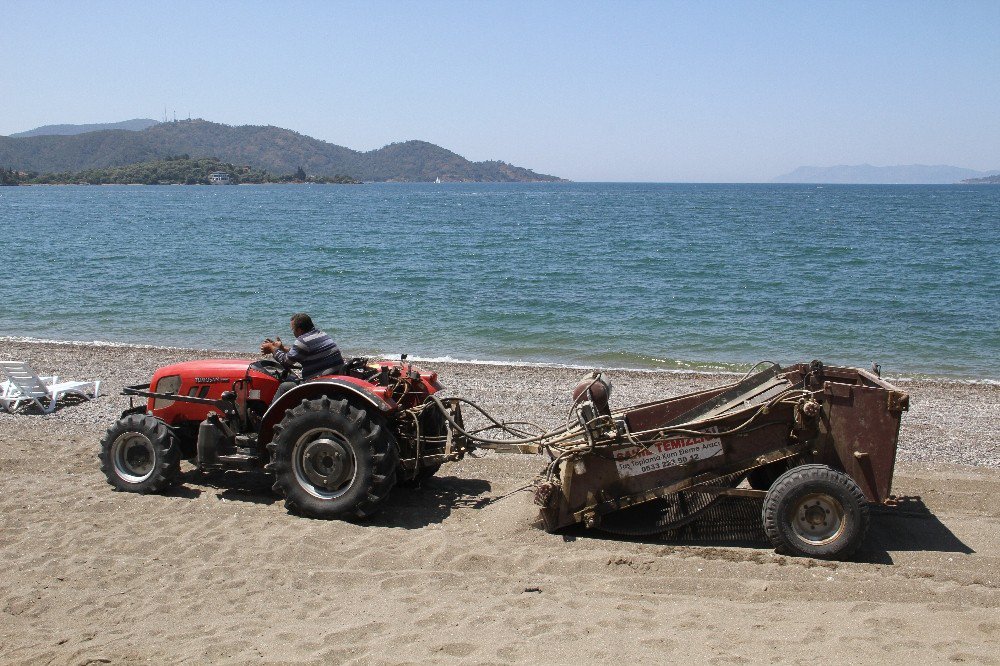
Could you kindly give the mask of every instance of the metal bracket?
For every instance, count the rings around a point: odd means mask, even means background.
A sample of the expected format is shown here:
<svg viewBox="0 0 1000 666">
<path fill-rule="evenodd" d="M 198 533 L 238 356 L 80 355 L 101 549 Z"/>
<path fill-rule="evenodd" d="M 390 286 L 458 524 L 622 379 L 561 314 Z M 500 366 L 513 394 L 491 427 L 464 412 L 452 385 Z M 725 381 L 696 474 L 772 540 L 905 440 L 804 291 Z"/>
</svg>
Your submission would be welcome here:
<svg viewBox="0 0 1000 666">
<path fill-rule="evenodd" d="M 738 488 L 732 488 L 717 486 L 699 486 L 696 492 L 720 496 L 732 496 L 754 498 L 763 498 L 767 495 L 767 491 L 761 490 Z"/>
<path fill-rule="evenodd" d="M 887 407 L 889 411 L 908 411 L 909 407 L 909 396 L 907 393 L 899 391 L 889 391 L 887 399 Z"/>
</svg>

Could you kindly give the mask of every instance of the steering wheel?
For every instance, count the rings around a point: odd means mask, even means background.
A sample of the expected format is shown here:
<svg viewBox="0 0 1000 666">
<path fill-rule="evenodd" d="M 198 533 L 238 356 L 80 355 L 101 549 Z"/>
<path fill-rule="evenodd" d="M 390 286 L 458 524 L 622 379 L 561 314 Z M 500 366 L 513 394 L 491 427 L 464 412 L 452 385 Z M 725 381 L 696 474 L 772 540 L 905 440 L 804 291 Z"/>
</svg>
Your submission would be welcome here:
<svg viewBox="0 0 1000 666">
<path fill-rule="evenodd" d="M 287 381 L 292 370 L 272 359 L 261 359 L 252 364 L 257 366 L 262 370 L 275 377 L 282 382 Z"/>
</svg>

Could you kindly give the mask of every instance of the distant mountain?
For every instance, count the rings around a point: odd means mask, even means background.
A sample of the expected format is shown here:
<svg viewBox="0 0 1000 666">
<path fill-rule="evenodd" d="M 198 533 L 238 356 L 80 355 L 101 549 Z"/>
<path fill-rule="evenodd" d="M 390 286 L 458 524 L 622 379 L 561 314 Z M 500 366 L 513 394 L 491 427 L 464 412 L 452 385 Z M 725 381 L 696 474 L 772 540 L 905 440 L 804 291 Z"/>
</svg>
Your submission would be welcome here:
<svg viewBox="0 0 1000 666">
<path fill-rule="evenodd" d="M 71 172 L 136 164 L 183 154 L 196 158 L 216 158 L 224 162 L 249 166 L 276 174 L 294 173 L 301 166 L 308 175 L 323 176 L 345 175 L 365 181 L 429 182 L 439 178 L 443 181 L 504 182 L 558 181 L 562 179 L 498 161 L 473 162 L 447 149 L 422 141 L 395 143 L 376 150 L 360 152 L 274 126 L 229 126 L 199 119 L 155 124 L 141 131 L 107 130 L 64 136 L 0 137 L 0 167 L 37 172 Z"/>
<path fill-rule="evenodd" d="M 779 183 L 864 184 L 952 184 L 966 179 L 986 176 L 991 173 L 951 166 L 903 165 L 881 167 L 865 164 L 852 166 L 846 165 L 827 167 L 803 166 L 790 173 L 775 178 L 772 182 Z"/>
<path fill-rule="evenodd" d="M 134 119 L 125 121 L 112 123 L 90 124 L 75 125 L 71 124 L 49 125 L 23 132 L 11 134 L 10 137 L 19 138 L 23 137 L 57 135 L 66 136 L 104 130 L 118 130 L 141 131 L 159 123 L 151 119 Z"/>
</svg>

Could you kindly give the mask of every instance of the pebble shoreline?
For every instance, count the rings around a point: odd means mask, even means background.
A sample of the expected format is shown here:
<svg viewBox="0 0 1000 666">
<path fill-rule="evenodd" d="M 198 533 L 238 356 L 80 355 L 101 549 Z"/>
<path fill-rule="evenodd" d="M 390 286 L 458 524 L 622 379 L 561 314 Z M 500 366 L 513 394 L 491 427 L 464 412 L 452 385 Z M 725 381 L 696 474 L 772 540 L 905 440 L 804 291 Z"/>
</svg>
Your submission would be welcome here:
<svg viewBox="0 0 1000 666">
<path fill-rule="evenodd" d="M 201 358 L 259 358 L 254 352 L 232 352 L 153 347 L 71 343 L 4 341 L 0 346 L 0 357 L 28 361 L 39 374 L 58 375 L 64 379 L 101 380 L 101 397 L 93 401 L 63 405 L 51 415 L 0 412 L 0 433 L 17 438 L 42 425 L 48 437 L 92 436 L 95 450 L 102 432 L 116 420 L 129 401 L 120 391 L 127 385 L 148 382 L 155 369 L 165 364 Z M 943 379 L 913 379 L 885 377 L 912 396 L 910 411 L 903 416 L 897 460 L 909 462 L 943 463 L 1000 468 L 1000 384 L 992 382 L 965 382 Z M 420 367 L 436 371 L 449 392 L 475 401 L 500 418 L 532 421 L 548 427 L 559 423 L 566 417 L 570 391 L 587 371 L 569 368 L 444 362 L 417 362 Z M 734 381 L 732 375 L 696 372 L 686 373 L 615 370 L 607 373 L 613 384 L 612 406 L 642 403 L 709 388 Z"/>
</svg>

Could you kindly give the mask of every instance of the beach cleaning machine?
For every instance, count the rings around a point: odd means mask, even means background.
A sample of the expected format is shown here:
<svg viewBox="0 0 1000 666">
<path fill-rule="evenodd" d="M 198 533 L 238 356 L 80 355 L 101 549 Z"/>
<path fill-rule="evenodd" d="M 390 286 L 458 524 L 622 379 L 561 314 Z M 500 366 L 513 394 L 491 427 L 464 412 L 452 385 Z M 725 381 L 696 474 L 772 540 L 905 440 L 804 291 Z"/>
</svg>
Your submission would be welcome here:
<svg viewBox="0 0 1000 666">
<path fill-rule="evenodd" d="M 103 438 L 99 459 L 109 483 L 117 489 L 139 493 L 159 492 L 180 480 L 180 459 L 187 458 L 200 470 L 227 469 L 261 470 L 274 475 L 274 488 L 291 511 L 315 518 L 358 519 L 373 514 L 397 483 L 421 483 L 443 465 L 477 449 L 547 455 L 547 465 L 531 487 L 539 510 L 538 525 L 551 532 L 574 525 L 626 534 L 653 534 L 676 529 L 700 516 L 719 498 L 730 496 L 761 498 L 764 531 L 777 548 L 792 554 L 823 558 L 847 558 L 863 541 L 868 525 L 869 503 L 889 503 L 901 414 L 908 408 L 909 397 L 873 373 L 849 367 L 829 367 L 817 361 L 784 368 L 760 364 L 739 381 L 717 388 L 621 409 L 610 408 L 611 385 L 601 373 L 593 373 L 576 387 L 566 423 L 547 430 L 530 423 L 497 420 L 471 400 L 446 395 L 435 373 L 422 371 L 405 362 L 356 358 L 337 373 L 289 385 L 289 372 L 272 361 L 225 359 L 194 361 L 159 368 L 150 383 L 126 388 L 124 394 L 146 400 L 124 412 Z"/>
<path fill-rule="evenodd" d="M 871 372 L 847 367 L 831 367 L 816 361 L 784 368 L 774 364 L 723 387 L 616 410 L 610 408 L 611 385 L 597 372 L 576 387 L 570 421 L 565 426 L 533 436 L 523 430 L 497 424 L 509 439 L 483 441 L 482 433 L 472 436 L 474 446 L 499 450 L 549 453 L 550 462 L 534 486 L 534 501 L 540 507 L 538 525 L 550 532 L 576 524 L 622 534 L 653 534 L 673 530 L 695 519 L 720 497 L 737 496 L 763 499 L 762 522 L 767 536 L 779 550 L 796 555 L 835 559 L 848 558 L 864 539 L 868 527 L 869 503 L 889 503 L 901 414 L 908 409 L 909 397 Z"/>
</svg>

